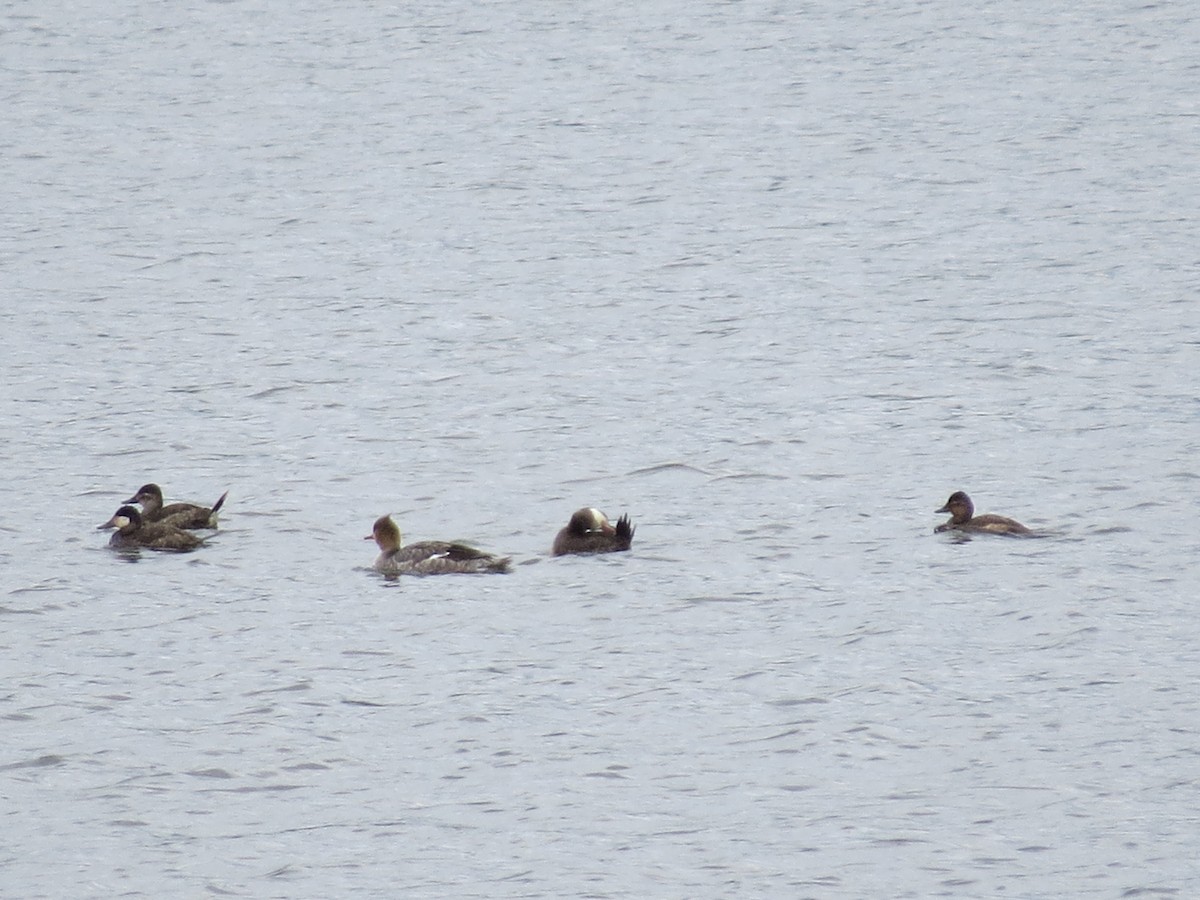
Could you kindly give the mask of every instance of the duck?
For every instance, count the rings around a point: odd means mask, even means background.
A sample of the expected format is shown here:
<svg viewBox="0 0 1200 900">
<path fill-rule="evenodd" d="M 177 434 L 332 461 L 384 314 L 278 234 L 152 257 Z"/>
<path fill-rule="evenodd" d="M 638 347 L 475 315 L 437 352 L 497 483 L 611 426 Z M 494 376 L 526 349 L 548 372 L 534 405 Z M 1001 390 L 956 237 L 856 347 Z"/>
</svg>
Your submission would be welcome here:
<svg viewBox="0 0 1200 900">
<path fill-rule="evenodd" d="M 174 503 L 164 507 L 162 489 L 156 483 L 147 483 L 137 490 L 134 496 L 123 502 L 127 504 L 141 504 L 143 520 L 151 523 L 166 522 L 178 528 L 188 529 L 217 528 L 217 514 L 226 499 L 228 491 L 222 494 L 211 508 L 189 503 Z"/>
<path fill-rule="evenodd" d="M 424 541 L 402 546 L 400 530 L 390 516 L 384 515 L 374 522 L 372 533 L 363 540 L 374 540 L 381 551 L 373 565 L 374 570 L 389 576 L 405 574 L 419 575 L 504 573 L 509 571 L 510 557 L 502 557 L 456 542 Z"/>
<path fill-rule="evenodd" d="M 992 514 L 974 516 L 974 506 L 970 497 L 964 491 L 956 491 L 949 498 L 944 506 L 935 511 L 939 513 L 951 513 L 951 519 L 935 528 L 935 533 L 954 530 L 969 532 L 983 532 L 987 533 L 1025 535 L 1033 533 L 1027 527 L 1010 518 Z"/>
<path fill-rule="evenodd" d="M 591 554 L 630 550 L 635 529 L 627 514 L 620 516 L 615 528 L 602 511 L 586 506 L 573 513 L 567 525 L 558 532 L 552 546 L 552 555 L 557 556 L 572 554 Z"/>
<path fill-rule="evenodd" d="M 203 539 L 166 522 L 147 522 L 135 506 L 123 504 L 107 523 L 100 525 L 98 529 L 116 529 L 109 542 L 110 547 L 124 550 L 145 548 L 149 549 L 182 552 L 192 551 L 204 543 Z"/>
</svg>

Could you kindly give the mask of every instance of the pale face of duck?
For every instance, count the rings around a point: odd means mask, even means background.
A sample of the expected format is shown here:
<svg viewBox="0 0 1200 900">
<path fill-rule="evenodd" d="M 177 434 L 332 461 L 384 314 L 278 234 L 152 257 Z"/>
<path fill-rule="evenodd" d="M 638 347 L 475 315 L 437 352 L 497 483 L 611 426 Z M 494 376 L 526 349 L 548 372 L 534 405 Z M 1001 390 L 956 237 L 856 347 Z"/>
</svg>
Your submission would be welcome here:
<svg viewBox="0 0 1200 900">
<path fill-rule="evenodd" d="M 568 525 L 571 532 L 580 535 L 592 533 L 615 534 L 615 530 L 603 512 L 595 508 L 581 508 L 573 514 Z"/>
<path fill-rule="evenodd" d="M 390 516 L 386 515 L 377 519 L 374 524 L 372 534 L 365 537 L 364 540 L 374 540 L 381 551 L 386 552 L 391 552 L 399 549 L 401 545 L 401 532 Z"/>
<path fill-rule="evenodd" d="M 591 510 L 594 515 L 594 529 L 606 535 L 614 535 L 617 531 L 604 513 L 594 508 Z"/>
<path fill-rule="evenodd" d="M 97 530 L 115 529 L 122 532 L 137 530 L 142 524 L 142 517 L 135 507 L 124 505 L 105 523 L 99 526 Z"/>
</svg>

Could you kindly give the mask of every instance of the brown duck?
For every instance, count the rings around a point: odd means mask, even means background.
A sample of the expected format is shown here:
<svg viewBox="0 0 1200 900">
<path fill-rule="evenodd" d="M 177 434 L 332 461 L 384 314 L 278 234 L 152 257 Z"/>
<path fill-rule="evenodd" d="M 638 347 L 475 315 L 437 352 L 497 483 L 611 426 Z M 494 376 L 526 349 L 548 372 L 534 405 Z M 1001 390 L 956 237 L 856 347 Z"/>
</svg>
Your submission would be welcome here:
<svg viewBox="0 0 1200 900">
<path fill-rule="evenodd" d="M 101 529 L 116 529 L 109 542 L 109 546 L 118 549 L 147 549 L 183 552 L 193 550 L 203 544 L 202 538 L 168 523 L 160 522 L 146 522 L 135 506 L 122 505 L 109 521 L 97 527 Z"/>
<path fill-rule="evenodd" d="M 580 509 L 573 513 L 568 523 L 557 534 L 552 547 L 552 555 L 557 556 L 569 554 L 589 554 L 625 551 L 630 549 L 635 529 L 627 514 L 620 517 L 615 527 L 600 510 L 588 507 Z"/>
<path fill-rule="evenodd" d="M 951 513 L 951 519 L 936 527 L 935 532 L 956 531 L 1024 535 L 1033 533 L 1028 528 L 1013 519 L 993 514 L 974 516 L 974 507 L 970 498 L 965 492 L 957 491 L 950 496 L 945 505 L 935 511 L 941 513 Z"/>
<path fill-rule="evenodd" d="M 163 506 L 163 493 L 156 483 L 148 483 L 139 488 L 136 494 L 124 502 L 128 504 L 140 503 L 142 507 L 142 516 L 145 521 L 153 523 L 164 522 L 185 529 L 217 528 L 217 514 L 226 499 L 228 491 L 222 494 L 211 508 L 189 503 L 180 502 Z"/>
<path fill-rule="evenodd" d="M 461 543 L 438 541 L 424 541 L 402 546 L 400 529 L 390 517 L 385 515 L 375 521 L 372 534 L 364 540 L 374 539 L 381 552 L 373 564 L 374 569 L 386 575 L 410 574 L 414 575 L 503 573 L 508 571 L 511 558 L 496 556 Z"/>
</svg>

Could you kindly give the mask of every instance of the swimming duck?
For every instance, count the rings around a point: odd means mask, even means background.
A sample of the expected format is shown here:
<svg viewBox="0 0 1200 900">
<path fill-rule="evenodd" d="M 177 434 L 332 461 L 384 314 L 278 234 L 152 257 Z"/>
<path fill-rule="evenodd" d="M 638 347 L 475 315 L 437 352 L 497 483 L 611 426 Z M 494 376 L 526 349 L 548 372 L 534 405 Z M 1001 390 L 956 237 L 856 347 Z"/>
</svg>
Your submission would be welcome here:
<svg viewBox="0 0 1200 900">
<path fill-rule="evenodd" d="M 458 573 L 503 573 L 508 571 L 510 558 L 497 556 L 460 543 L 437 541 L 424 541 L 401 547 L 401 531 L 390 516 L 385 515 L 375 521 L 372 534 L 363 539 L 374 540 L 381 551 L 372 568 L 386 575 L 398 575 L 402 574 L 427 575 Z"/>
<path fill-rule="evenodd" d="M 119 549 L 135 549 L 142 548 L 183 552 L 193 550 L 203 544 L 203 539 L 168 523 L 160 522 L 146 522 L 135 506 L 122 505 L 109 521 L 97 527 L 100 529 L 115 529 L 108 546 Z"/>
<path fill-rule="evenodd" d="M 635 529 L 627 514 L 620 517 L 615 528 L 600 510 L 588 507 L 580 509 L 573 513 L 567 525 L 559 531 L 553 543 L 552 552 L 554 556 L 570 554 L 590 554 L 630 550 Z"/>
<path fill-rule="evenodd" d="M 935 532 L 943 532 L 952 530 L 1004 534 L 1030 534 L 1031 530 L 1013 519 L 997 515 L 989 514 L 974 516 L 974 507 L 970 498 L 965 492 L 957 491 L 950 496 L 945 505 L 935 511 L 941 513 L 951 513 L 951 519 L 935 528 Z"/>
<path fill-rule="evenodd" d="M 226 499 L 228 492 L 223 493 L 213 506 L 209 508 L 189 503 L 174 503 L 163 507 L 163 495 L 159 486 L 153 482 L 142 486 L 133 497 L 123 502 L 127 504 L 141 503 L 142 509 L 142 518 L 149 522 L 166 522 L 178 528 L 190 529 L 217 528 L 217 514 Z"/>
</svg>

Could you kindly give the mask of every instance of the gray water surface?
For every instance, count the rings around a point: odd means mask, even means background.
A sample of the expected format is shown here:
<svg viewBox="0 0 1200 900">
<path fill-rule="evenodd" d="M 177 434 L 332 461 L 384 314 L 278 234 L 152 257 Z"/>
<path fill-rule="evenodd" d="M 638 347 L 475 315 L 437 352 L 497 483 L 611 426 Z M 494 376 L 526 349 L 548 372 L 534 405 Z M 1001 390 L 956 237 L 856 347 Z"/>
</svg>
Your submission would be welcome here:
<svg viewBox="0 0 1200 900">
<path fill-rule="evenodd" d="M 1200 625 L 1197 615 L 1198 288 L 1200 19 L 1188 4 L 712 3 L 329 4 L 317 2 L 8 6 L 0 36 L 5 102 L 0 105 L 3 422 L 0 541 L 1 895 L 15 897 L 1192 897 L 1199 891 Z M 220 531 L 197 554 L 118 557 L 95 526 L 150 479 L 172 498 L 209 502 L 230 491 Z M 411 539 L 458 538 L 516 557 L 510 576 L 384 580 L 371 572 L 370 522 L 387 512 Z M 553 533 L 583 504 L 634 518 L 633 553 L 551 560 Z M 1042 532 L 1040 539 L 935 537 L 936 509 L 955 489 Z"/>
</svg>

